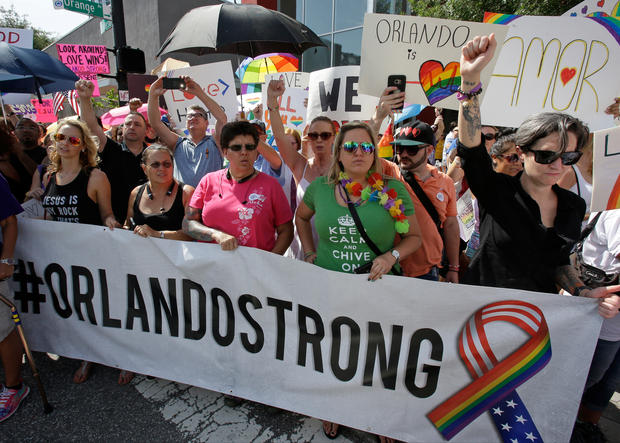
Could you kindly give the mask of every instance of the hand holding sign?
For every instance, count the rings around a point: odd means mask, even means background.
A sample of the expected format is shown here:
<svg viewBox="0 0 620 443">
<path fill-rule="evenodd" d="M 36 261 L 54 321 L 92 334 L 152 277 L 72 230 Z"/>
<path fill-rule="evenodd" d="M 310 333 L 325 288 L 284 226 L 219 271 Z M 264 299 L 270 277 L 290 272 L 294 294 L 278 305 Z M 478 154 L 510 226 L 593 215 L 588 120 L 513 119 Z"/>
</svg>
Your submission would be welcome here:
<svg viewBox="0 0 620 443">
<path fill-rule="evenodd" d="M 461 50 L 460 71 L 464 90 L 469 90 L 480 82 L 480 74 L 493 58 L 495 50 L 497 46 L 497 42 L 493 33 L 488 36 L 476 36 L 465 45 Z M 468 82 L 474 82 L 470 87 Z"/>
</svg>

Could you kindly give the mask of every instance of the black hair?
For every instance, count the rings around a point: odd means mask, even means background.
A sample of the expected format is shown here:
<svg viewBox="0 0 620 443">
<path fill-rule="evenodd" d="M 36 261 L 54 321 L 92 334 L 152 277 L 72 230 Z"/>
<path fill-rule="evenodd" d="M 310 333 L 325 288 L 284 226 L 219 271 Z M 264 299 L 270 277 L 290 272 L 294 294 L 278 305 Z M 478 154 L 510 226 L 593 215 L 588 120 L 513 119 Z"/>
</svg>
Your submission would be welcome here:
<svg viewBox="0 0 620 443">
<path fill-rule="evenodd" d="M 258 131 L 254 125 L 246 121 L 237 121 L 235 122 L 230 122 L 224 125 L 221 131 L 221 145 L 222 149 L 228 149 L 229 144 L 236 136 L 241 135 L 251 135 L 256 145 L 259 141 Z"/>
</svg>

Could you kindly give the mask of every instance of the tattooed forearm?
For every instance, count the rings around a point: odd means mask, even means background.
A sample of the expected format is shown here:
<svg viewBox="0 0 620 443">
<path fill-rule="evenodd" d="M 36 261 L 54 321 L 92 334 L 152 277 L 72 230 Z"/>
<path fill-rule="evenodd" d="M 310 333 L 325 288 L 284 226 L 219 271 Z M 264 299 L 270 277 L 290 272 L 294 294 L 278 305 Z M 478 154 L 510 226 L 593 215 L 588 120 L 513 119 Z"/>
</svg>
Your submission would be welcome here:
<svg viewBox="0 0 620 443">
<path fill-rule="evenodd" d="M 185 216 L 182 223 L 182 229 L 184 233 L 195 239 L 208 242 L 213 241 L 212 229 L 203 225 L 201 221 L 201 210 L 192 207 L 188 207 L 186 210 Z"/>
<path fill-rule="evenodd" d="M 461 104 L 461 110 L 459 122 L 459 131 L 462 135 L 462 143 L 467 146 L 477 146 L 479 142 L 481 127 L 481 119 L 479 101 L 479 97 L 475 96 Z"/>
<path fill-rule="evenodd" d="M 572 294 L 577 286 L 581 286 L 584 284 L 579 277 L 578 273 L 572 265 L 563 265 L 556 268 L 555 276 L 555 280 L 558 285 L 562 288 L 568 292 Z"/>
</svg>

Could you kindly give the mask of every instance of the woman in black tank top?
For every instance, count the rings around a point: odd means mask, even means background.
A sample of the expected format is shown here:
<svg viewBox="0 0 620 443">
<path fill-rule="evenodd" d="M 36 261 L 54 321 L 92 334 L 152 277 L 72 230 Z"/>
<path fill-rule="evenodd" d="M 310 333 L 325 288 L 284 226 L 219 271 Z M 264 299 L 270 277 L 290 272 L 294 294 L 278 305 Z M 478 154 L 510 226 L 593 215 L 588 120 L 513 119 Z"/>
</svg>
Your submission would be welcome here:
<svg viewBox="0 0 620 443">
<path fill-rule="evenodd" d="M 148 180 L 146 183 L 135 188 L 130 195 L 125 228 L 132 229 L 135 233 L 144 237 L 155 237 L 180 240 L 192 240 L 182 230 L 182 223 L 186 207 L 194 191 L 193 187 L 176 182 L 173 177 L 173 155 L 169 148 L 159 144 L 153 144 L 144 150 L 142 157 L 143 161 L 142 167 Z"/>
<path fill-rule="evenodd" d="M 50 219 L 57 221 L 99 225 L 103 224 L 112 229 L 120 226 L 112 213 L 110 193 L 110 184 L 105 173 L 96 168 L 98 160 L 97 153 L 97 145 L 85 124 L 81 121 L 70 119 L 64 119 L 59 122 L 58 127 L 54 135 L 55 148 L 50 154 L 50 165 L 44 180 L 46 184 L 46 190 L 42 197 L 42 203 Z"/>
</svg>

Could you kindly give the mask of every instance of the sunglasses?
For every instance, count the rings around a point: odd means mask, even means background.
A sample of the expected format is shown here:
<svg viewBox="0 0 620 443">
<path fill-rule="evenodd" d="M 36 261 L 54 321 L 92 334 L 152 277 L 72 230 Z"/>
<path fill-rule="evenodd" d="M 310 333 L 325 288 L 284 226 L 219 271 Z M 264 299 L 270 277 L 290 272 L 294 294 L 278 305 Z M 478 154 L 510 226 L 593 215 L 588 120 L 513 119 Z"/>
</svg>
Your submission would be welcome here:
<svg viewBox="0 0 620 443">
<path fill-rule="evenodd" d="M 573 165 L 579 160 L 583 153 L 578 151 L 568 152 L 563 152 L 563 153 L 554 151 L 534 150 L 530 150 L 529 152 L 533 153 L 535 162 L 541 164 L 551 164 L 560 157 L 562 164 L 566 166 Z"/>
<path fill-rule="evenodd" d="M 207 118 L 206 116 L 200 113 L 190 113 L 186 115 L 186 119 L 188 120 L 197 118 L 201 117 L 206 120 Z"/>
<path fill-rule="evenodd" d="M 54 139 L 58 142 L 66 140 L 73 146 L 79 146 L 81 143 L 81 138 L 77 137 L 69 136 L 59 133 L 58 133 L 54 135 Z"/>
<path fill-rule="evenodd" d="M 234 152 L 239 152 L 243 147 L 247 151 L 252 151 L 256 149 L 258 145 L 254 144 L 247 144 L 243 145 L 239 144 L 234 144 L 236 145 L 229 145 L 229 149 Z"/>
<path fill-rule="evenodd" d="M 482 134 L 486 141 L 487 140 L 495 140 L 497 138 L 497 134 L 495 133 L 493 134 Z"/>
<path fill-rule="evenodd" d="M 375 147 L 372 143 L 366 142 L 361 142 L 361 143 L 350 141 L 348 141 L 342 144 L 344 151 L 352 154 L 356 152 L 360 147 L 363 154 L 371 154 L 375 151 Z"/>
<path fill-rule="evenodd" d="M 417 145 L 411 146 L 399 145 L 395 145 L 396 151 L 399 155 L 403 153 L 404 152 L 406 152 L 408 156 L 415 156 L 420 150 L 424 150 L 429 146 L 427 145 Z"/>
<path fill-rule="evenodd" d="M 321 138 L 321 140 L 325 141 L 329 139 L 333 136 L 333 133 L 329 132 L 323 132 L 319 133 L 313 132 L 308 132 L 307 136 L 309 140 L 315 141 L 319 138 Z"/>
<path fill-rule="evenodd" d="M 520 158 L 518 154 L 514 153 L 510 155 L 501 154 L 497 154 L 496 157 L 501 158 L 505 160 L 510 163 L 516 163 L 520 161 Z"/>
<path fill-rule="evenodd" d="M 172 162 L 170 161 L 158 162 L 160 161 L 156 161 L 147 166 L 149 166 L 154 169 L 158 169 L 163 166 L 166 169 L 168 169 L 172 167 Z"/>
</svg>

